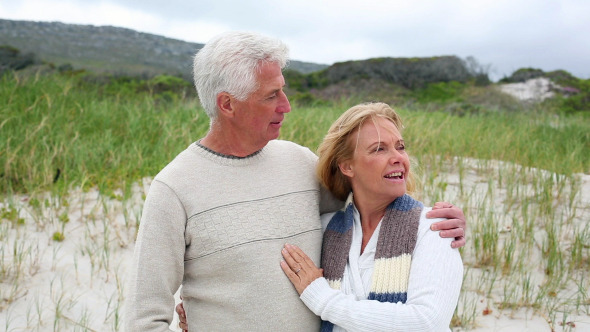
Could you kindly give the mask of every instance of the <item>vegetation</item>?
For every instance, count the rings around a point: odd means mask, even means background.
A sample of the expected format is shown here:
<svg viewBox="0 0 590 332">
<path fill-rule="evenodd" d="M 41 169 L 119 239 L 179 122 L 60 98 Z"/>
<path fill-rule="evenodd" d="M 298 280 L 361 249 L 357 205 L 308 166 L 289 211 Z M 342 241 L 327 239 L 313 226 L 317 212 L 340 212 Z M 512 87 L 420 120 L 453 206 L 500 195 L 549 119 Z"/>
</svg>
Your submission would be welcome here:
<svg viewBox="0 0 590 332">
<path fill-rule="evenodd" d="M 208 126 L 207 116 L 195 112 L 198 102 L 195 98 L 188 98 L 187 87 L 178 79 L 170 77 L 157 77 L 148 81 L 139 81 L 135 79 L 109 79 L 103 84 L 94 82 L 91 76 L 74 76 L 55 74 L 29 76 L 5 75 L 1 78 L 0 95 L 2 105 L 2 120 L 0 127 L 2 131 L 0 161 L 3 166 L 0 185 L 0 192 L 28 192 L 56 187 L 84 186 L 115 187 L 122 183 L 137 181 L 148 174 L 154 174 L 160 169 L 183 147 L 187 146 L 193 138 L 204 132 Z"/>
<path fill-rule="evenodd" d="M 19 70 L 27 67 L 34 64 L 38 61 L 33 53 L 22 54 L 19 49 L 12 47 L 3 45 L 5 46 L 0 46 L 0 74 L 8 70 Z"/>
<path fill-rule="evenodd" d="M 209 123 L 189 83 L 174 76 L 159 76 L 145 80 L 121 76 L 101 76 L 66 68 L 43 74 L 36 72 L 8 72 L 0 77 L 0 196 L 0 317 L 5 319 L 6 330 L 43 329 L 52 324 L 55 330 L 119 330 L 120 308 L 124 302 L 121 258 L 133 245 L 149 180 L 177 154 L 206 133 Z M 425 83 L 421 88 L 410 89 L 387 81 L 348 80 L 350 91 L 362 84 L 367 87 L 356 96 L 325 98 L 331 88 L 306 90 L 294 83 L 288 87 L 294 110 L 288 115 L 280 137 L 316 149 L 329 125 L 350 105 L 373 98 L 390 98 L 406 124 L 404 134 L 422 189 L 419 197 L 428 205 L 443 199 L 463 207 L 469 223 L 467 246 L 461 250 L 465 265 L 463 290 L 452 326 L 470 330 L 487 314 L 542 316 L 551 329 L 569 330 L 578 318 L 590 314 L 588 270 L 590 266 L 590 227 L 587 222 L 590 203 L 581 195 L 587 185 L 582 174 L 590 174 L 590 123 L 587 111 L 564 111 L 560 108 L 569 98 L 562 97 L 539 104 L 523 104 L 473 80 Z M 106 289 L 104 317 L 92 317 L 81 303 L 94 292 L 74 296 L 64 289 L 65 271 L 74 276 L 78 286 L 95 284 Z M 34 302 L 27 299 L 28 281 L 38 273 L 52 272 L 47 299 Z M 10 310 L 17 303 L 29 304 L 24 310 Z M 376 81 L 382 89 L 371 95 L 370 89 Z M 583 90 L 586 83 L 572 80 Z M 306 75 L 298 76 L 303 87 Z M 60 248 L 70 248 L 66 257 Z"/>
<path fill-rule="evenodd" d="M 553 109 L 566 113 L 590 112 L 590 79 L 579 79 L 575 77 L 568 72 L 563 70 L 558 70 L 550 72 L 545 72 L 540 69 L 530 68 L 523 68 L 516 71 L 510 76 L 500 80 L 501 83 L 508 83 L 523 82 L 529 79 L 542 77 L 546 77 L 559 86 L 556 90 L 560 93 L 555 100 L 548 102 L 548 104 L 552 104 Z"/>
<path fill-rule="evenodd" d="M 319 89 L 345 81 L 368 79 L 377 79 L 411 89 L 422 88 L 428 84 L 433 83 L 454 81 L 463 83 L 470 82 L 476 82 L 480 85 L 485 85 L 489 83 L 487 73 L 483 72 L 480 65 L 472 57 L 463 60 L 455 56 L 441 56 L 428 58 L 376 58 L 360 61 L 350 61 L 338 63 L 320 71 L 304 75 L 288 72 L 286 78 L 290 85 L 294 87 L 297 91 L 301 91 L 315 88 Z"/>
</svg>

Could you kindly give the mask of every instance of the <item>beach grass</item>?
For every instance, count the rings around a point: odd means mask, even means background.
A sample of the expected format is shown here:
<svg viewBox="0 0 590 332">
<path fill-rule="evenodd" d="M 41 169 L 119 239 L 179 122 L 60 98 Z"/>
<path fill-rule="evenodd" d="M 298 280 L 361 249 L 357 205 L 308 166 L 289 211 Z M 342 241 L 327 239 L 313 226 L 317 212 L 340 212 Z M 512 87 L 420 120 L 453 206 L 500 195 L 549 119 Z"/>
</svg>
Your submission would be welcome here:
<svg viewBox="0 0 590 332">
<path fill-rule="evenodd" d="M 201 109 L 197 99 L 185 94 L 158 91 L 115 80 L 98 83 L 84 76 L 52 74 L 24 76 L 7 73 L 0 78 L 0 197 L 0 320 L 7 331 L 32 330 L 120 330 L 120 309 L 124 303 L 125 264 L 132 250 L 143 203 L 151 178 L 177 154 L 206 133 L 209 121 Z M 429 205 L 444 199 L 462 207 L 468 220 L 467 245 L 461 249 L 465 267 L 463 290 L 452 324 L 455 330 L 469 330 L 484 326 L 489 317 L 514 317 L 528 321 L 540 316 L 551 330 L 573 330 L 576 323 L 583 328 L 590 311 L 590 278 L 586 277 L 590 266 L 590 189 L 590 121 L 583 115 L 566 115 L 539 107 L 458 114 L 426 107 L 422 109 L 397 108 L 405 123 L 404 137 L 420 184 L 419 198 Z M 332 122 L 351 105 L 350 99 L 314 107 L 294 105 L 284 124 L 281 139 L 291 140 L 315 150 Z M 37 289 L 30 285 L 38 275 L 48 282 Z M 89 294 L 71 293 L 70 281 Z M 93 310 L 98 302 L 103 310 Z"/>
</svg>

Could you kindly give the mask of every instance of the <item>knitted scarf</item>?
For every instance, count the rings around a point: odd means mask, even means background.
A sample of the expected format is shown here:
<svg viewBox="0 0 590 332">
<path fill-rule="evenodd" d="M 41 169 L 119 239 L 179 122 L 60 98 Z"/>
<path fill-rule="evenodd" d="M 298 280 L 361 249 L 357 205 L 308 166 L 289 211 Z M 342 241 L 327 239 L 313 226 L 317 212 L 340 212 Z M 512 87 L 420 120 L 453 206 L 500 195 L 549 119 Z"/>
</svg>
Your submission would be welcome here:
<svg viewBox="0 0 590 332">
<path fill-rule="evenodd" d="M 415 247 L 420 217 L 424 205 L 407 195 L 405 195 L 394 200 L 386 209 L 380 228 L 375 256 L 371 287 L 368 299 L 395 303 L 400 302 L 405 303 L 407 299 L 407 289 L 413 251 Z M 324 272 L 324 276 L 332 288 L 340 290 L 342 279 L 348 259 L 352 238 L 352 234 L 354 221 L 352 195 L 351 193 L 344 208 L 333 216 L 324 232 L 321 262 Z M 332 323 L 323 320 L 321 331 L 332 331 L 333 327 Z"/>
</svg>

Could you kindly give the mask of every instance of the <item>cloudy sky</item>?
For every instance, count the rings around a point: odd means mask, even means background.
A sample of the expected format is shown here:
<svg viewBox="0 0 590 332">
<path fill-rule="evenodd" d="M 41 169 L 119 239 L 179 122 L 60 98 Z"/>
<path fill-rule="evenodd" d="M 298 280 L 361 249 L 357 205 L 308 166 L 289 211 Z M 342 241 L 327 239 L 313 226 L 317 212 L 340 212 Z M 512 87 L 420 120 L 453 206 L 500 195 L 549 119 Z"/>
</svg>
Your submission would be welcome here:
<svg viewBox="0 0 590 332">
<path fill-rule="evenodd" d="M 354 0 L 303 0 L 291 1 L 269 0 L 101 0 L 0 0 L 0 18 L 16 20 L 55 21 L 66 23 L 118 26 L 192 42 L 205 43 L 214 35 L 229 30 L 241 30 L 254 31 L 280 38 L 289 45 L 293 59 L 324 64 L 377 57 L 419 57 L 443 55 L 472 56 L 496 79 L 509 75 L 516 69 L 527 67 L 539 68 L 547 71 L 563 69 L 581 78 L 590 78 L 590 0 Z"/>
</svg>

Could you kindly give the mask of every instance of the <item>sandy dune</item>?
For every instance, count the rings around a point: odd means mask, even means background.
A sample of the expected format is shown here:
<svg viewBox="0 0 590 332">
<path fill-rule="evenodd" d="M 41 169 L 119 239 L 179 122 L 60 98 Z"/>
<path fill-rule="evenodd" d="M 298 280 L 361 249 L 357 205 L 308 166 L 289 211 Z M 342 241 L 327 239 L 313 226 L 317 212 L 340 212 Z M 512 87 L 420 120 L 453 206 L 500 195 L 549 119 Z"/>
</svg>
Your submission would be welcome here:
<svg viewBox="0 0 590 332">
<path fill-rule="evenodd" d="M 1 248 L 0 327 L 8 331 L 121 331 L 126 275 L 133 251 L 134 239 L 143 201 L 151 180 L 145 179 L 141 185 L 135 185 L 131 196 L 123 200 L 120 192 L 112 197 L 101 196 L 96 190 L 86 191 L 74 190 L 67 196 L 58 199 L 49 195 L 31 197 L 27 196 L 10 197 L 1 203 L 5 213 L 15 209 L 22 222 L 3 219 L 0 225 Z M 463 294 L 458 309 L 462 317 L 469 317 L 468 311 L 473 311 L 473 321 L 469 323 L 469 328 L 478 331 L 551 331 L 549 321 L 564 321 L 565 325 L 555 324 L 555 330 L 590 331 L 590 302 L 586 299 L 577 310 L 567 305 L 557 308 L 550 318 L 545 312 L 532 309 L 500 309 L 498 304 L 506 288 L 499 279 L 488 297 L 478 290 L 479 285 L 485 285 L 486 268 L 478 268 L 475 255 L 473 234 L 481 220 L 482 202 L 487 202 L 498 209 L 489 209 L 498 224 L 497 233 L 505 237 L 515 225 L 505 202 L 509 189 L 505 179 L 503 185 L 494 180 L 494 170 L 504 169 L 516 171 L 517 166 L 500 163 L 483 167 L 481 161 L 463 161 L 459 171 L 457 161 L 449 162 L 448 172 L 439 174 L 435 182 L 427 184 L 425 192 L 439 191 L 439 197 L 464 206 L 469 222 L 468 244 L 463 253 L 466 269 Z M 576 180 L 581 187 L 579 196 L 573 201 L 577 212 L 571 227 L 590 221 L 590 175 L 577 175 Z M 588 278 L 580 285 L 567 283 L 559 296 L 587 296 Z M 539 266 L 532 269 L 529 276 L 534 287 L 543 280 L 543 269 Z M 53 240 L 55 232 L 63 233 L 64 238 L 61 242 Z M 434 196 L 424 198 L 425 204 L 431 204 Z M 535 190 L 524 185 L 519 190 Z M 456 328 L 456 332 L 468 329 Z"/>
</svg>

